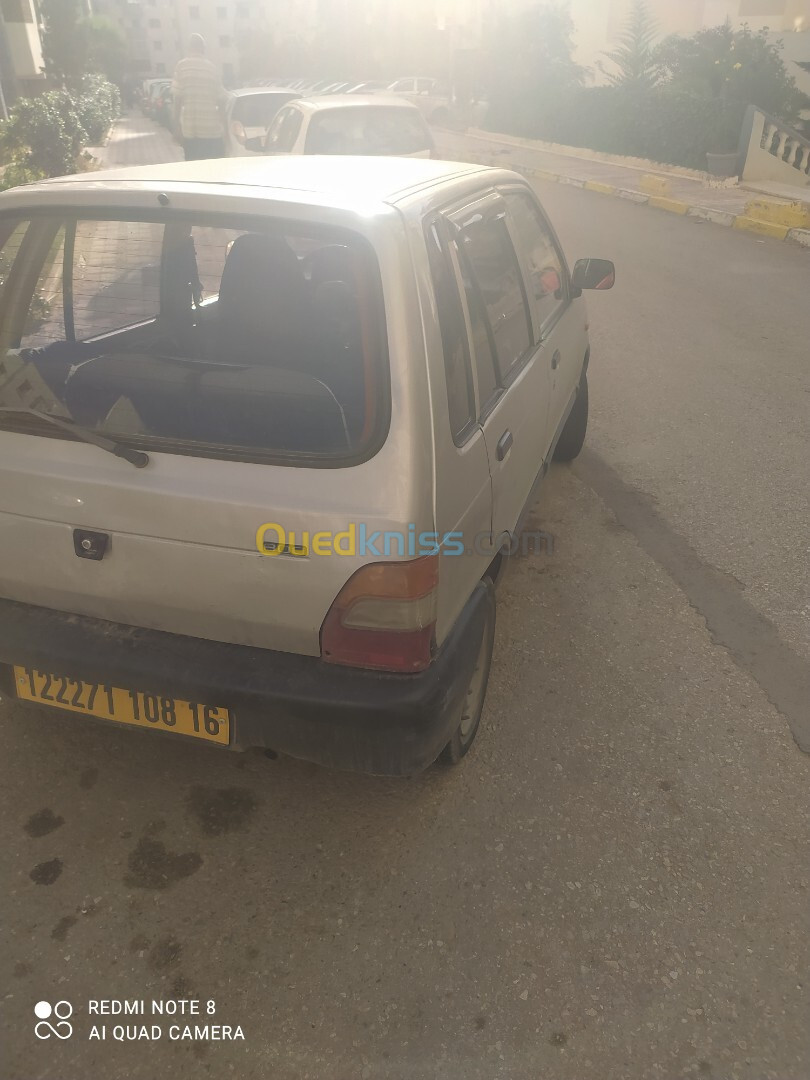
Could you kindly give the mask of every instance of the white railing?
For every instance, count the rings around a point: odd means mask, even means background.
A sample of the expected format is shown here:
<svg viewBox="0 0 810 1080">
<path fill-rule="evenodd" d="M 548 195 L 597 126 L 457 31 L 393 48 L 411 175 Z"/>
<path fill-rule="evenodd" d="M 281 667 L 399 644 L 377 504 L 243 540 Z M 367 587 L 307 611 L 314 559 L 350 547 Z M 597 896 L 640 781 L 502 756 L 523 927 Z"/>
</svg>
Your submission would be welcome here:
<svg viewBox="0 0 810 1080">
<path fill-rule="evenodd" d="M 743 180 L 769 180 L 799 187 L 810 186 L 810 141 L 776 118 L 752 106 L 748 110 L 741 140 L 741 162 L 740 174 Z"/>
</svg>

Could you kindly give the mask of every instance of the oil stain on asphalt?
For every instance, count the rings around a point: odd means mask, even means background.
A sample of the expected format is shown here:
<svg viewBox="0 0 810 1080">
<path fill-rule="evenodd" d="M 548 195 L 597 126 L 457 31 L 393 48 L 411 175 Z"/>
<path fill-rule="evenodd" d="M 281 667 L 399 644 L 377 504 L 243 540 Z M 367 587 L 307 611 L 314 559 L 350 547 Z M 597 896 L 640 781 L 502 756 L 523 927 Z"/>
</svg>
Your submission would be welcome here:
<svg viewBox="0 0 810 1080">
<path fill-rule="evenodd" d="M 31 870 L 29 877 L 37 884 L 42 885 L 51 885 L 58 879 L 62 872 L 63 868 L 62 862 L 58 857 L 38 864 Z"/>
<path fill-rule="evenodd" d="M 190 814 L 196 821 L 204 834 L 212 836 L 237 830 L 243 827 L 255 811 L 257 803 L 251 792 L 243 788 L 212 789 L 198 786 L 190 790 L 187 799 L 187 804 Z"/>
<path fill-rule="evenodd" d="M 130 854 L 128 860 L 128 871 L 124 878 L 124 884 L 130 887 L 157 890 L 166 889 L 178 881 L 195 873 L 202 865 L 202 857 L 196 852 L 175 853 L 168 851 L 163 842 L 145 836 L 141 838 L 136 847 Z"/>
<path fill-rule="evenodd" d="M 64 819 L 60 816 L 55 815 L 51 809 L 45 808 L 30 816 L 24 827 L 29 836 L 37 838 L 49 834 L 64 824 Z"/>
</svg>

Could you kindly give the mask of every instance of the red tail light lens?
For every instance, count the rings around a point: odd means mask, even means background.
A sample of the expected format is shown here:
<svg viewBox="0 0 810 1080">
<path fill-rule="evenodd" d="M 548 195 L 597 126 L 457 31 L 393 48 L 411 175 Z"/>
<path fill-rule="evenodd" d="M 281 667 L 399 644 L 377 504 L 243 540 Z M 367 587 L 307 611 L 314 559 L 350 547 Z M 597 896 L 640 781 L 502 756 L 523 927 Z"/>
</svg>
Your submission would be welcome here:
<svg viewBox="0 0 810 1080">
<path fill-rule="evenodd" d="M 332 604 L 321 629 L 321 656 L 326 662 L 395 672 L 414 672 L 426 669 L 432 660 L 436 615 L 436 588 L 438 580 L 438 554 L 407 562 L 374 563 L 361 568 L 348 581 Z"/>
</svg>

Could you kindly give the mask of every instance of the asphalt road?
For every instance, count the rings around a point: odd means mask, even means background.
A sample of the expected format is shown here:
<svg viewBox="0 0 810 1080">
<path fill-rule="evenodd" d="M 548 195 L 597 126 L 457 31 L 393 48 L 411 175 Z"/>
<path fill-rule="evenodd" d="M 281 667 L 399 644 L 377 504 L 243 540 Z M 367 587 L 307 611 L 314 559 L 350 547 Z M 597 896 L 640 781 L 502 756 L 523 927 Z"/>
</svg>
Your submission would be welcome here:
<svg viewBox="0 0 810 1080">
<path fill-rule="evenodd" d="M 810 702 L 800 709 L 808 641 L 809 252 L 550 184 L 541 189 L 570 254 L 613 255 L 620 271 L 615 291 L 592 299 L 592 437 L 575 467 L 554 467 L 533 518 L 556 536 L 556 552 L 514 559 L 500 595 L 496 656 L 483 729 L 473 753 L 459 769 L 401 782 L 344 776 L 287 759 L 235 755 L 1 706 L 0 749 L 5 768 L 0 856 L 11 894 L 5 903 L 3 1080 L 239 1077 L 245 1080 L 672 1080 L 805 1080 L 810 1073 L 808 787 L 810 759 L 797 748 Z M 91 1017 L 88 999 L 213 999 L 216 1021 L 243 1027 L 244 1042 L 169 1040 L 157 1041 L 115 1042 L 111 1025 L 154 1024 L 154 1017 Z M 39 999 L 74 1003 L 72 1039 L 37 1041 L 33 1006 Z M 93 1022 L 108 1024 L 107 1041 L 87 1040 Z"/>
</svg>

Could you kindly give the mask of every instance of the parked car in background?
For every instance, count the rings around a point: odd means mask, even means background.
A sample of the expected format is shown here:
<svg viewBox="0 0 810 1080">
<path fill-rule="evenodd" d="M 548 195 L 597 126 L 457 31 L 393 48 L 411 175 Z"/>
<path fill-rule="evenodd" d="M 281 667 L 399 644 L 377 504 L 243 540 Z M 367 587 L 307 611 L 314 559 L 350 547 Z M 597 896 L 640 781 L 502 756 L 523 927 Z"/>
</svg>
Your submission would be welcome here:
<svg viewBox="0 0 810 1080">
<path fill-rule="evenodd" d="M 148 84 L 145 88 L 145 92 L 142 101 L 141 107 L 144 114 L 152 118 L 156 118 L 159 108 L 159 104 L 165 91 L 171 92 L 172 80 L 165 78 L 148 80 Z"/>
<path fill-rule="evenodd" d="M 410 76 L 395 80 L 387 86 L 386 93 L 400 95 L 418 107 L 430 124 L 441 125 L 449 123 L 453 118 L 453 105 L 451 92 L 448 87 L 437 79 L 419 76 Z"/>
<path fill-rule="evenodd" d="M 174 100 L 172 85 L 168 84 L 161 89 L 155 101 L 153 117 L 166 128 L 171 130 L 174 125 L 174 108 L 173 104 Z"/>
<path fill-rule="evenodd" d="M 303 98 L 290 102 L 279 111 L 268 129 L 265 141 L 265 152 L 277 154 L 340 154 L 432 157 L 435 150 L 432 136 L 422 113 L 408 102 L 395 98 L 355 95 L 326 96 Z"/>
<path fill-rule="evenodd" d="M 333 94 L 346 93 L 352 86 L 352 81 L 342 81 L 340 82 L 335 82 L 328 85 L 319 92 L 323 94 Z"/>
<path fill-rule="evenodd" d="M 584 290 L 611 288 L 613 264 L 591 258 L 570 268 L 530 183 L 512 171 L 439 161 L 291 158 L 169 163 L 51 180 L 0 194 L 0 254 L 7 272 L 0 338 L 0 476 L 4 556 L 0 563 L 0 687 L 3 697 L 57 716 L 60 729 L 92 716 L 119 726 L 114 741 L 126 725 L 220 748 L 266 747 L 326 765 L 390 775 L 411 775 L 438 759 L 454 765 L 468 752 L 479 726 L 493 653 L 496 583 L 551 458 L 569 460 L 580 453 L 587 425 L 589 345 Z"/>
<path fill-rule="evenodd" d="M 296 91 L 280 87 L 250 87 L 232 91 L 229 95 L 225 110 L 225 156 L 246 156 L 262 152 L 265 133 L 281 107 L 299 96 Z"/>
<path fill-rule="evenodd" d="M 385 88 L 385 84 L 378 81 L 363 81 L 357 83 L 351 84 L 345 92 L 351 94 L 363 94 L 374 93 Z"/>
</svg>

